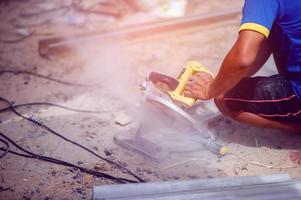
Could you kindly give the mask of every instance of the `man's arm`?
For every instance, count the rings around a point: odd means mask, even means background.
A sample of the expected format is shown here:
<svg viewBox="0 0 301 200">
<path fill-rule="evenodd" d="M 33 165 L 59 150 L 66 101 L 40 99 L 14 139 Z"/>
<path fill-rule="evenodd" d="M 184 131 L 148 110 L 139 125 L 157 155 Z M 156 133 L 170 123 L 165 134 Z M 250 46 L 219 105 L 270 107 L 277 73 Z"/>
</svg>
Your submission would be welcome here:
<svg viewBox="0 0 301 200">
<path fill-rule="evenodd" d="M 239 82 L 243 77 L 251 76 L 257 72 L 264 64 L 270 56 L 271 52 L 266 40 L 265 36 L 260 33 L 253 31 L 246 30 L 240 32 L 239 37 L 233 47 L 225 58 L 218 74 L 209 89 L 209 97 L 215 97 L 226 92 Z"/>
<path fill-rule="evenodd" d="M 248 30 L 244 30 L 240 32 L 238 39 L 230 51 L 225 58 L 223 62 L 219 72 L 214 80 L 207 77 L 202 78 L 202 74 L 196 77 L 192 77 L 186 85 L 186 89 L 185 96 L 196 97 L 203 100 L 211 99 L 218 96 L 226 92 L 239 82 L 243 77 L 251 76 L 257 72 L 264 64 L 272 53 L 267 43 L 265 36 L 260 33 L 253 31 Z"/>
<path fill-rule="evenodd" d="M 269 57 L 271 53 L 270 49 L 265 38 L 262 34 L 252 31 L 241 31 L 238 39 L 233 47 L 226 57 L 216 78 L 214 80 L 208 73 L 200 73 L 190 79 L 185 89 L 185 96 L 194 97 L 204 100 L 216 97 L 220 97 L 240 81 L 244 77 L 250 76 L 257 72 L 263 65 Z M 301 126 L 296 124 L 286 123 L 270 120 L 254 114 L 245 112 L 237 112 L 229 111 L 225 105 L 223 100 L 220 101 L 215 98 L 216 104 L 221 112 L 238 121 L 263 127 L 281 129 L 298 132 L 299 134 L 301 131 Z"/>
</svg>

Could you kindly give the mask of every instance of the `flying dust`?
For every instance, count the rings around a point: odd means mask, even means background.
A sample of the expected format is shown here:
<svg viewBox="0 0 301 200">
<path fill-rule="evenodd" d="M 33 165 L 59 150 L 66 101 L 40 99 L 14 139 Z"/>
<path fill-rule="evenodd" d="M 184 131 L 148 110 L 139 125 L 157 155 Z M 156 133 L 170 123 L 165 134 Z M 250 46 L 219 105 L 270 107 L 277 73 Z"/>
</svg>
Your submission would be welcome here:
<svg viewBox="0 0 301 200">
<path fill-rule="evenodd" d="M 73 46 L 76 50 L 78 58 L 84 63 L 83 72 L 80 79 L 89 82 L 101 82 L 101 87 L 92 93 L 99 99 L 105 98 L 106 101 L 115 102 L 121 110 L 133 118 L 133 123 L 135 128 L 126 129 L 124 134 L 126 138 L 134 139 L 138 137 L 143 140 L 134 141 L 139 149 L 145 150 L 146 146 L 154 144 L 158 148 L 153 148 L 146 150 L 149 153 L 160 160 L 165 160 L 171 156 L 182 157 L 193 156 L 201 152 L 203 158 L 205 152 L 204 141 L 199 132 L 193 129 L 192 125 L 180 117 L 174 112 L 163 107 L 147 101 L 144 97 L 141 89 L 141 85 L 145 80 L 145 78 L 153 68 L 144 66 L 145 71 L 144 77 L 137 73 L 139 70 L 137 66 L 137 56 L 132 54 L 119 41 L 98 41 L 91 44 Z M 152 150 L 160 148 L 160 151 L 154 151 Z M 207 129 L 207 125 L 201 128 Z"/>
</svg>

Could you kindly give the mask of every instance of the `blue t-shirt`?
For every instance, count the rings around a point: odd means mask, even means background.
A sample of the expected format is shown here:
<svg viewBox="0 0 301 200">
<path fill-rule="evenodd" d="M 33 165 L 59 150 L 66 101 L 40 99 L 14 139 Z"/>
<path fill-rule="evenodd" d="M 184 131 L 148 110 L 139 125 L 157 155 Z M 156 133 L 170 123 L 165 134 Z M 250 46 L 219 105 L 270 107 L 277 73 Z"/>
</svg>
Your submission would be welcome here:
<svg viewBox="0 0 301 200">
<path fill-rule="evenodd" d="M 243 18 L 241 24 L 240 30 L 252 30 L 261 33 L 269 40 L 273 48 L 273 53 L 279 72 L 282 73 L 289 78 L 296 94 L 301 99 L 301 0 L 245 0 L 245 4 L 243 10 Z"/>
</svg>

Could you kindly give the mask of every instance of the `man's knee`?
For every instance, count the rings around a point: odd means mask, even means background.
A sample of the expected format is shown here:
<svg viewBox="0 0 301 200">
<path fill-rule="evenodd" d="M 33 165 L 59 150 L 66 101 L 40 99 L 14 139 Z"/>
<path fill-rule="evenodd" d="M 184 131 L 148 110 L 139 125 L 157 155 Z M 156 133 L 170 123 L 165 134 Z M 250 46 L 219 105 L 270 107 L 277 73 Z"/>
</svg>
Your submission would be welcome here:
<svg viewBox="0 0 301 200">
<path fill-rule="evenodd" d="M 219 96 L 215 98 L 214 97 L 214 101 L 216 105 L 216 106 L 222 114 L 228 117 L 234 118 L 237 114 L 237 112 L 232 110 L 228 108 L 225 102 L 225 100 L 224 95 L 221 95 Z"/>
</svg>

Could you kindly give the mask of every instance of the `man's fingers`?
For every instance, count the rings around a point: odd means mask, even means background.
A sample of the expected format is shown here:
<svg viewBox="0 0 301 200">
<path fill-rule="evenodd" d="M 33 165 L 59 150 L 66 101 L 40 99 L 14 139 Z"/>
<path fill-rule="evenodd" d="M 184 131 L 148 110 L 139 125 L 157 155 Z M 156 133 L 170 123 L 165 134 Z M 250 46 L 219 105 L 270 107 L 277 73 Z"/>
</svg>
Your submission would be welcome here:
<svg viewBox="0 0 301 200">
<path fill-rule="evenodd" d="M 192 86 L 194 85 L 191 84 L 186 84 L 184 90 L 191 91 L 192 90 Z"/>
<path fill-rule="evenodd" d="M 186 87 L 191 87 L 193 84 L 194 83 L 190 80 L 186 83 Z"/>
<path fill-rule="evenodd" d="M 205 79 L 213 79 L 213 78 L 212 74 L 205 72 L 199 72 L 195 74 L 195 76 L 202 77 Z"/>
<path fill-rule="evenodd" d="M 207 80 L 202 77 L 192 76 L 191 78 L 190 76 L 189 83 L 190 81 L 193 86 L 197 85 L 201 86 L 206 84 L 209 82 Z"/>
<path fill-rule="evenodd" d="M 210 74 L 206 73 L 199 73 L 195 75 L 190 77 L 189 80 L 190 81 L 194 83 L 199 85 L 203 85 L 208 83 L 213 80 L 213 78 Z"/>
<path fill-rule="evenodd" d="M 194 82 L 198 79 L 195 79 L 198 77 L 194 76 L 193 76 L 189 77 L 189 78 L 187 82 Z"/>
<path fill-rule="evenodd" d="M 187 97 L 193 98 L 192 93 L 188 91 L 184 91 L 184 96 Z"/>
<path fill-rule="evenodd" d="M 192 87 L 188 85 L 186 85 L 184 89 L 184 94 L 183 92 L 184 96 L 188 97 L 192 97 Z"/>
<path fill-rule="evenodd" d="M 203 97 L 206 92 L 206 88 L 208 85 L 213 79 L 213 78 L 210 73 L 201 72 L 190 77 L 187 82 L 185 87 L 184 96 L 193 98 L 206 99 L 206 97 Z"/>
</svg>

